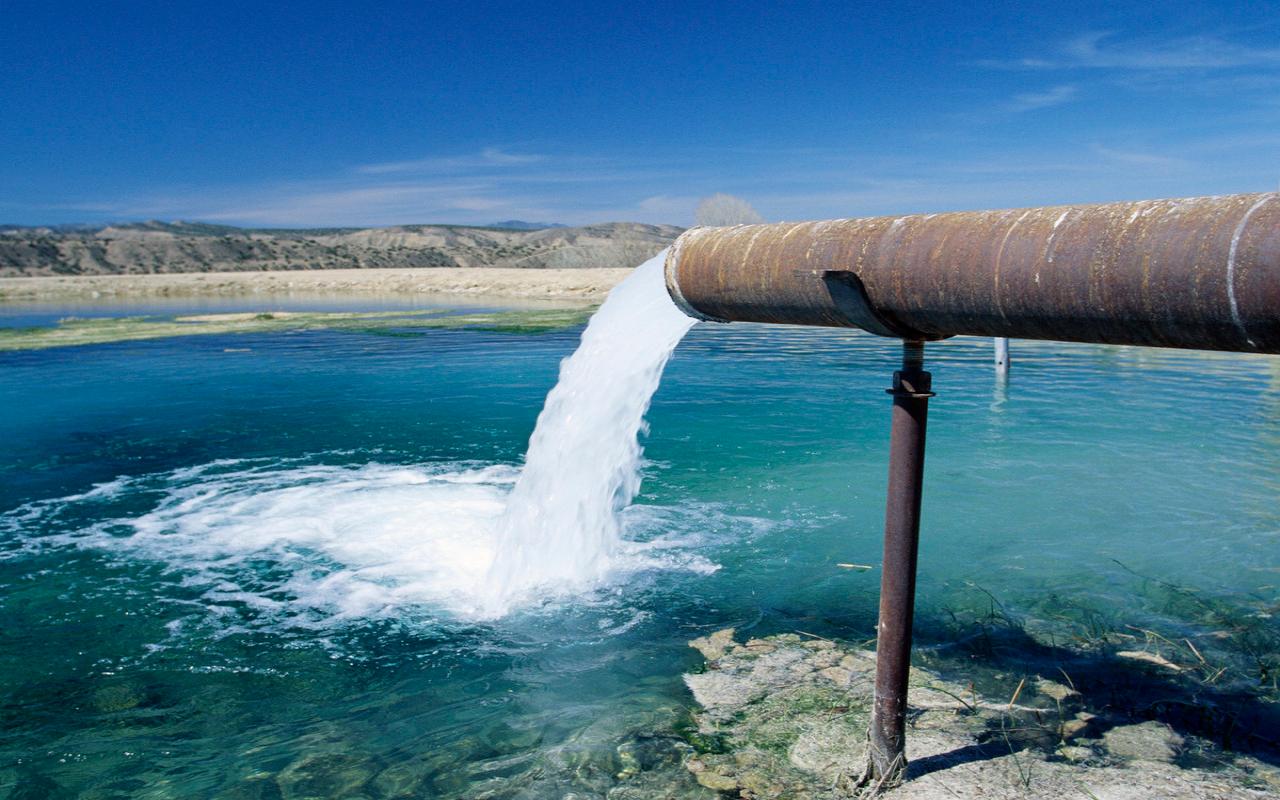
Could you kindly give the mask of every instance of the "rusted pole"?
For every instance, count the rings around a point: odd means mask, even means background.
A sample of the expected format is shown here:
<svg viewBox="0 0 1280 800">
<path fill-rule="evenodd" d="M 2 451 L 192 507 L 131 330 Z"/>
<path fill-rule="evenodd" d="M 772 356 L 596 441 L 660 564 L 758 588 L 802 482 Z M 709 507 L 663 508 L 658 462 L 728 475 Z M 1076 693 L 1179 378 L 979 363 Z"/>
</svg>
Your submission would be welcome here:
<svg viewBox="0 0 1280 800">
<path fill-rule="evenodd" d="M 902 369 L 894 374 L 893 388 L 887 391 L 893 396 L 888 492 L 885 521 L 884 546 L 877 640 L 874 706 L 871 720 L 868 779 L 878 789 L 899 783 L 905 772 L 905 726 L 915 590 L 924 458 L 925 453 L 928 399 L 931 395 L 931 374 L 923 369 L 924 342 L 904 341 Z"/>
</svg>

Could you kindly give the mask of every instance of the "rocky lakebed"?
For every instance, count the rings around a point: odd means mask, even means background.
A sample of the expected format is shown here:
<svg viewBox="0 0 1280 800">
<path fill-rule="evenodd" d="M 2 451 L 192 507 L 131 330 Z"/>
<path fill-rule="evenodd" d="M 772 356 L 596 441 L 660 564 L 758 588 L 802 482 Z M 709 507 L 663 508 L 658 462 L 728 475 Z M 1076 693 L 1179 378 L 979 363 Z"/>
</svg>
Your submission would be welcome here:
<svg viewBox="0 0 1280 800">
<path fill-rule="evenodd" d="M 924 669 L 911 669 L 907 740 L 908 773 L 905 783 L 880 795 L 894 800 L 949 798 L 1076 798 L 1102 800 L 1150 798 L 1272 798 L 1280 796 L 1280 769 L 1252 756 L 1222 752 L 1159 721 L 1115 717 L 1086 706 L 1081 695 L 1061 677 L 1027 676 L 1011 698 L 985 698 L 971 686 L 952 682 Z M 855 796 L 865 764 L 874 675 L 874 653 L 825 639 L 789 633 L 737 642 L 732 628 L 690 642 L 706 659 L 705 669 L 684 676 L 698 707 L 687 739 L 695 749 L 683 762 L 703 787 L 735 797 L 815 799 Z"/>
</svg>

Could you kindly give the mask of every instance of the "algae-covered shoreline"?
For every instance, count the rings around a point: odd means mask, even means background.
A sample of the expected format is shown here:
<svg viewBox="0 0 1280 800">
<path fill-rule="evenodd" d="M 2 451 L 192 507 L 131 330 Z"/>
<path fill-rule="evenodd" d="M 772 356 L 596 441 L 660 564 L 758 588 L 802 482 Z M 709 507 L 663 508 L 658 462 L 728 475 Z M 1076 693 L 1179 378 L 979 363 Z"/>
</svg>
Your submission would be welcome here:
<svg viewBox="0 0 1280 800">
<path fill-rule="evenodd" d="M 467 328 L 510 333 L 536 333 L 583 324 L 591 314 L 592 307 L 563 309 L 506 310 L 452 314 L 442 310 L 363 312 L 247 312 L 188 315 L 168 318 L 139 316 L 123 317 L 65 318 L 50 326 L 0 328 L 0 351 L 39 350 L 62 347 L 220 334 L 276 333 L 317 330 L 346 331 L 386 334 L 408 334 L 415 330 Z"/>
</svg>

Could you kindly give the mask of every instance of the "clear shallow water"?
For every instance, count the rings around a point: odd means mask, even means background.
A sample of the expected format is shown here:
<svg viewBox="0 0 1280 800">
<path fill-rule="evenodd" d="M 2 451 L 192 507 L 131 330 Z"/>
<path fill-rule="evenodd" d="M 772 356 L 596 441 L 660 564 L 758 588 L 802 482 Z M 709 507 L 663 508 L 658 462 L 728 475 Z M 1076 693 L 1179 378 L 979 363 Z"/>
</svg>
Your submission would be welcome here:
<svg viewBox="0 0 1280 800">
<path fill-rule="evenodd" d="M 398 338 L 334 332 L 209 337 L 0 354 L 0 730 L 0 783 L 92 796 L 264 796 L 266 776 L 287 795 L 477 796 L 489 790 L 538 796 L 604 792 L 654 773 L 679 781 L 670 746 L 637 733 L 670 731 L 688 701 L 678 675 L 698 662 L 686 639 L 729 624 L 760 633 L 795 629 L 856 639 L 873 635 L 878 573 L 839 569 L 836 562 L 878 563 L 887 443 L 888 380 L 899 354 L 893 344 L 853 332 L 698 325 L 675 352 L 648 416 L 645 481 L 622 531 L 641 557 L 598 592 L 478 623 L 451 612 L 445 599 L 420 590 L 457 550 L 419 551 L 402 534 L 407 521 L 441 513 L 435 488 L 459 481 L 477 506 L 495 508 L 509 489 L 543 400 L 580 330 L 525 336 L 441 329 Z M 954 614 L 998 599 L 1010 613 L 1043 616 L 1045 597 L 1077 598 L 1090 612 L 1194 634 L 1195 625 L 1152 596 L 1135 571 L 1254 608 L 1274 606 L 1280 577 L 1280 364 L 1274 359 L 1015 342 L 1011 383 L 999 389 L 991 373 L 989 341 L 959 340 L 929 347 L 935 380 L 921 555 L 919 629 L 926 652 L 947 642 Z"/>
</svg>

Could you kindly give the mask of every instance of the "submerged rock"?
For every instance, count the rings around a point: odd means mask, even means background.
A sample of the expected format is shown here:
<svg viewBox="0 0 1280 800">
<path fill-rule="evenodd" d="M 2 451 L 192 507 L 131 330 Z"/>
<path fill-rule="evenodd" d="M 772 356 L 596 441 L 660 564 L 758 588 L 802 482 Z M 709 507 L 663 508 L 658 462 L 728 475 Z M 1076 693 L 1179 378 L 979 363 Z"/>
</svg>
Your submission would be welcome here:
<svg viewBox="0 0 1280 800">
<path fill-rule="evenodd" d="M 145 699 L 143 692 L 133 685 L 127 684 L 117 684 L 100 687 L 94 693 L 92 698 L 94 707 L 97 711 L 104 713 L 112 713 L 132 709 L 143 703 Z"/>
<path fill-rule="evenodd" d="M 1037 678 L 1034 685 L 1038 693 L 1058 703 L 1069 703 L 1080 699 L 1080 693 L 1073 688 L 1049 679 Z"/>
<path fill-rule="evenodd" d="M 1163 723 L 1121 724 L 1081 709 L 1082 697 L 1072 688 L 1039 676 L 1027 676 L 1024 704 L 988 701 L 970 687 L 948 682 L 930 671 L 911 669 L 906 783 L 881 795 L 900 800 L 963 798 L 991 800 L 1055 797 L 1092 797 L 1102 800 L 1141 798 L 1238 800 L 1274 797 L 1273 787 L 1280 784 L 1280 770 L 1253 758 L 1214 771 L 1181 768 L 1171 763 L 1184 745 L 1182 737 Z M 855 796 L 866 764 L 866 737 L 873 694 L 874 653 L 825 641 L 782 635 L 736 643 L 730 628 L 689 643 L 707 657 L 706 671 L 684 676 L 700 710 L 685 737 L 692 750 L 683 763 L 702 787 L 749 800 L 772 798 L 815 800 Z M 1086 738 L 1103 730 L 1102 740 Z"/>
<path fill-rule="evenodd" d="M 213 800 L 282 800 L 282 796 L 278 786 L 270 774 L 261 773 L 246 777 L 230 785 L 213 795 Z"/>
<path fill-rule="evenodd" d="M 455 753 L 446 751 L 415 756 L 390 765 L 377 774 L 370 784 L 377 797 L 396 799 L 422 796 L 427 793 L 432 777 L 442 771 L 456 766 L 459 759 Z"/>
<path fill-rule="evenodd" d="M 366 784 L 378 771 L 377 765 L 368 757 L 338 753 L 324 753 L 304 756 L 283 769 L 276 778 L 282 797 L 286 800 L 307 800 L 325 798 L 347 798 L 357 796 Z"/>
<path fill-rule="evenodd" d="M 707 637 L 698 638 L 690 642 L 690 646 L 698 650 L 708 661 L 718 659 L 725 655 L 726 651 L 736 646 L 734 639 L 735 628 L 728 628 L 716 632 Z"/>
<path fill-rule="evenodd" d="M 69 800 L 76 796 L 51 778 L 31 771 L 6 770 L 0 772 L 0 788 L 10 784 L 11 788 L 5 800 Z"/>
<path fill-rule="evenodd" d="M 1114 756 L 1127 760 L 1172 763 L 1184 745 L 1184 739 L 1170 727 L 1162 723 L 1152 721 L 1139 724 L 1116 727 L 1109 730 L 1103 735 L 1103 741 L 1108 751 Z"/>
</svg>

